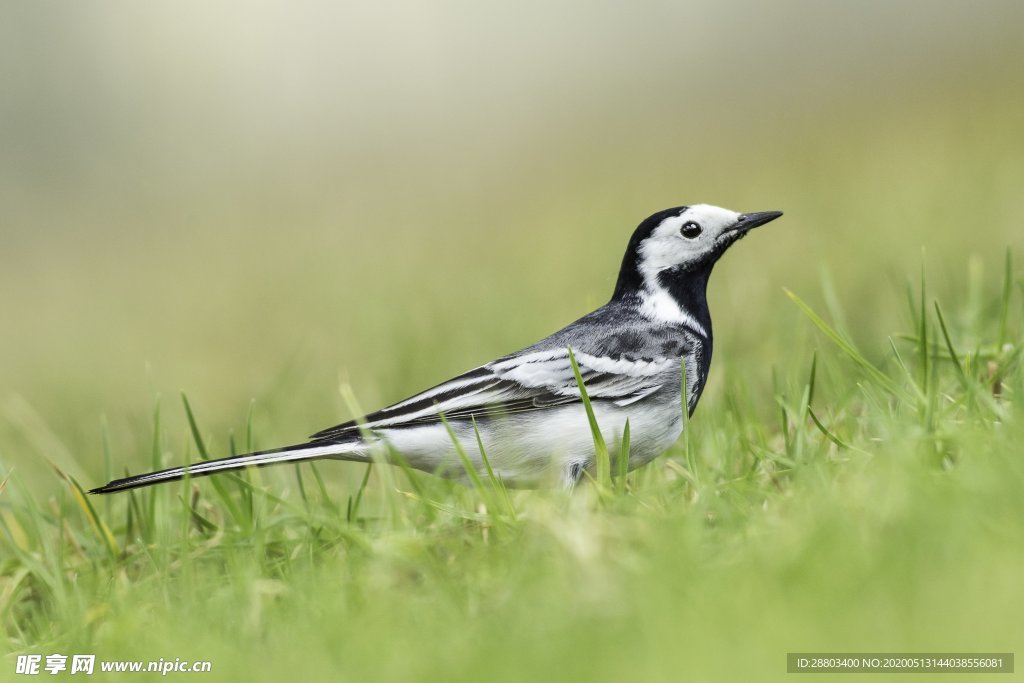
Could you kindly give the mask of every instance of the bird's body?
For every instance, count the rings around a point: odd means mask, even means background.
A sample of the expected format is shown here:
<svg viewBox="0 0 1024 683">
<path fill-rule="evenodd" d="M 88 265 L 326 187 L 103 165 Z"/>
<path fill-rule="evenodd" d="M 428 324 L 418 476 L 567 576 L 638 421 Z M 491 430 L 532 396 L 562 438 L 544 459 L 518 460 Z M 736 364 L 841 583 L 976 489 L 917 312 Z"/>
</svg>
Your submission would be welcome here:
<svg viewBox="0 0 1024 683">
<path fill-rule="evenodd" d="M 319 432 L 305 444 L 205 462 L 114 481 L 92 492 L 105 493 L 246 467 L 323 458 L 361 461 L 402 459 L 414 468 L 457 477 L 465 474 L 453 437 L 480 472 L 486 470 L 480 444 L 494 473 L 512 485 L 533 485 L 556 479 L 570 486 L 595 463 L 594 441 L 569 354 L 574 357 L 610 455 L 616 458 L 627 419 L 630 426 L 629 468 L 642 465 L 663 452 L 677 440 L 683 429 L 683 377 L 686 381 L 687 410 L 692 413 L 703 391 L 711 360 L 713 331 L 705 293 L 712 267 L 724 251 L 750 229 L 780 216 L 778 212 L 742 215 L 716 207 L 701 205 L 669 209 L 653 215 L 638 226 L 627 248 L 613 297 L 607 304 L 535 344 L 474 369 L 405 400 L 353 421 Z"/>
</svg>

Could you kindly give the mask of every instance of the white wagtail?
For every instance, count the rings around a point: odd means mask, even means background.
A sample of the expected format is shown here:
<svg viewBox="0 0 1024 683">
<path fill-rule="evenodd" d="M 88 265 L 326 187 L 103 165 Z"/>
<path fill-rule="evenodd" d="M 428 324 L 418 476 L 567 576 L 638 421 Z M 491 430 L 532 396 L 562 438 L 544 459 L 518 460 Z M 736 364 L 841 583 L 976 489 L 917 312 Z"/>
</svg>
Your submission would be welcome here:
<svg viewBox="0 0 1024 683">
<path fill-rule="evenodd" d="M 627 420 L 630 426 L 629 468 L 647 463 L 674 443 L 682 432 L 682 377 L 687 379 L 687 409 L 691 415 L 705 386 L 712 354 L 712 326 L 705 290 L 713 267 L 725 251 L 749 231 L 783 215 L 776 211 L 742 214 L 707 204 L 661 210 L 640 223 L 628 243 L 612 298 L 608 303 L 535 344 L 474 369 L 405 400 L 352 421 L 318 432 L 303 444 L 203 462 L 115 480 L 91 492 L 109 493 L 170 481 L 274 463 L 329 459 L 369 462 L 377 458 L 394 463 L 400 458 L 412 467 L 452 477 L 466 474 L 452 442 L 457 439 L 475 468 L 485 472 L 477 437 L 495 474 L 510 484 L 533 485 L 552 473 L 568 487 L 595 466 L 595 444 L 569 355 L 572 351 L 598 423 L 613 460 Z"/>
</svg>

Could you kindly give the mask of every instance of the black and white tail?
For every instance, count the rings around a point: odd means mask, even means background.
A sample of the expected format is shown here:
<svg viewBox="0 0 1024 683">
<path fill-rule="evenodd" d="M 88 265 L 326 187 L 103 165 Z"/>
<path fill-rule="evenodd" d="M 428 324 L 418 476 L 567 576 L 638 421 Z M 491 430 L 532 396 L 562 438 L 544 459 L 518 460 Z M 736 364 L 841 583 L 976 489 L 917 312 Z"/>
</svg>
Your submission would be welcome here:
<svg viewBox="0 0 1024 683">
<path fill-rule="evenodd" d="M 310 443 L 274 449 L 195 463 L 184 467 L 177 467 L 114 480 L 88 492 L 92 494 L 106 494 L 163 483 L 180 480 L 186 477 L 201 477 L 223 472 L 234 471 L 250 467 L 261 467 L 286 462 L 297 462 L 321 459 L 366 460 L 369 456 L 367 446 L 359 441 L 327 443 L 314 441 Z"/>
</svg>

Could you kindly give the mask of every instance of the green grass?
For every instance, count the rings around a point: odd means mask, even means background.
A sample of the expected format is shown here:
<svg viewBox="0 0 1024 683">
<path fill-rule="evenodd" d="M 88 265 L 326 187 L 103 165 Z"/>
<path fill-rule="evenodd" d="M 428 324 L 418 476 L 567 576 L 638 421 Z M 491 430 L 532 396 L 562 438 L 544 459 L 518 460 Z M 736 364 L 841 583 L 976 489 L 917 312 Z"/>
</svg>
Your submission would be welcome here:
<svg viewBox="0 0 1024 683">
<path fill-rule="evenodd" d="M 831 322 L 791 291 L 811 341 L 774 360 L 774 395 L 748 390 L 739 376 L 699 407 L 683 440 L 662 459 L 625 477 L 605 451 L 595 479 L 573 491 L 511 491 L 490 473 L 463 486 L 399 468 L 336 463 L 216 477 L 100 498 L 84 496 L 77 480 L 55 464 L 62 485 L 50 499 L 38 500 L 16 474 L 4 473 L 0 503 L 0 624 L 5 648 L 13 653 L 94 652 L 107 659 L 202 659 L 225 679 L 336 678 L 347 680 L 522 680 L 528 677 L 609 680 L 760 680 L 784 677 L 786 651 L 1014 651 L 1021 643 L 1020 607 L 1024 604 L 1024 457 L 1021 285 L 1007 256 L 1004 274 L 986 276 L 976 301 L 987 315 L 972 316 L 929 299 L 924 280 L 908 294 L 907 333 L 856 343 Z M 190 439 L 169 454 L 174 462 L 211 455 L 202 419 L 184 399 L 184 420 Z M 146 433 L 153 467 L 168 460 L 168 407 L 158 400 Z M 220 438 L 236 451 L 259 441 L 250 410 L 243 443 Z M 350 471 L 350 486 L 332 477 L 338 467 Z M 117 474 L 116 456 L 107 455 L 105 467 Z"/>
</svg>

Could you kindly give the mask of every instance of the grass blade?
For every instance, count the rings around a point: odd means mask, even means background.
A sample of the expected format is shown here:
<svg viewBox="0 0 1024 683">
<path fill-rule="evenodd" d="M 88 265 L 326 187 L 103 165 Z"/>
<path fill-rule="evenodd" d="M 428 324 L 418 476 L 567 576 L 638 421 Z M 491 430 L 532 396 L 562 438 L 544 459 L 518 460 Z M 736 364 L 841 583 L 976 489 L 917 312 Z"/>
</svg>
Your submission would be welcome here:
<svg viewBox="0 0 1024 683">
<path fill-rule="evenodd" d="M 852 360 L 858 365 L 878 384 L 888 392 L 904 399 L 908 398 L 906 392 L 889 377 L 868 360 L 848 341 L 816 314 L 811 307 L 790 290 L 784 289 L 787 295 L 822 332 Z"/>
<path fill-rule="evenodd" d="M 479 431 L 475 417 L 472 417 L 472 423 L 479 451 L 487 473 L 489 481 L 497 496 L 502 502 L 505 514 L 507 514 L 511 520 L 515 521 L 516 515 L 509 492 L 503 481 L 494 472 L 489 458 L 486 452 L 481 435 Z"/>
<path fill-rule="evenodd" d="M 848 449 L 851 447 L 840 439 L 823 425 L 812 409 L 808 409 L 808 414 L 815 425 L 823 435 L 839 447 L 843 449 Z"/>
<path fill-rule="evenodd" d="M 630 442 L 630 422 L 628 417 L 624 426 L 622 438 L 618 454 L 616 459 L 617 469 L 616 491 L 619 495 L 623 495 L 626 490 L 626 485 L 629 468 Z"/>
<path fill-rule="evenodd" d="M 595 469 L 597 485 L 603 490 L 607 490 L 611 484 L 610 461 L 608 448 L 599 427 L 589 396 L 587 392 L 575 357 L 571 348 L 567 347 L 569 358 L 589 423 L 595 449 Z"/>
<path fill-rule="evenodd" d="M 374 462 L 368 462 L 359 487 L 354 497 L 350 499 L 347 511 L 347 522 L 352 523 L 358 520 L 358 514 L 360 505 L 364 494 L 368 486 L 369 479 L 374 466 Z"/>
<path fill-rule="evenodd" d="M 920 382 L 923 393 L 927 396 L 929 392 L 929 371 L 928 332 L 926 302 L 926 283 L 923 259 L 922 259 L 920 286 L 920 296 L 918 328 L 918 353 Z"/>
<path fill-rule="evenodd" d="M 97 515 L 89 499 L 82 488 L 74 478 L 57 469 L 57 473 L 68 483 L 75 501 L 85 515 L 96 535 L 106 548 L 111 558 L 116 559 L 120 552 L 116 540 L 108 527 Z"/>
<path fill-rule="evenodd" d="M 958 378 L 965 389 L 969 387 L 969 381 L 966 375 L 958 354 L 954 348 L 940 307 L 938 301 L 934 301 L 934 308 L 942 335 L 944 339 L 949 356 L 953 363 L 957 371 Z"/>
<path fill-rule="evenodd" d="M 215 475 L 208 477 L 218 496 L 228 510 L 235 522 L 241 526 L 245 527 L 249 526 L 239 506 L 227 489 L 224 483 L 219 476 Z M 198 426 L 186 394 L 182 392 L 181 396 L 192 437 L 200 456 L 204 460 L 209 460 L 210 456 Z"/>
<path fill-rule="evenodd" d="M 999 310 L 999 318 L 997 340 L 996 354 L 1000 354 L 1006 342 L 1009 311 L 1013 279 L 1011 250 L 1007 248 L 1005 259 L 1005 264 L 1004 279 Z"/>
<path fill-rule="evenodd" d="M 455 449 L 457 455 L 468 477 L 489 511 L 496 511 L 497 506 L 491 495 L 492 490 L 486 487 L 481 479 L 477 470 L 471 461 L 450 423 L 442 411 L 439 416 Z"/>
</svg>

